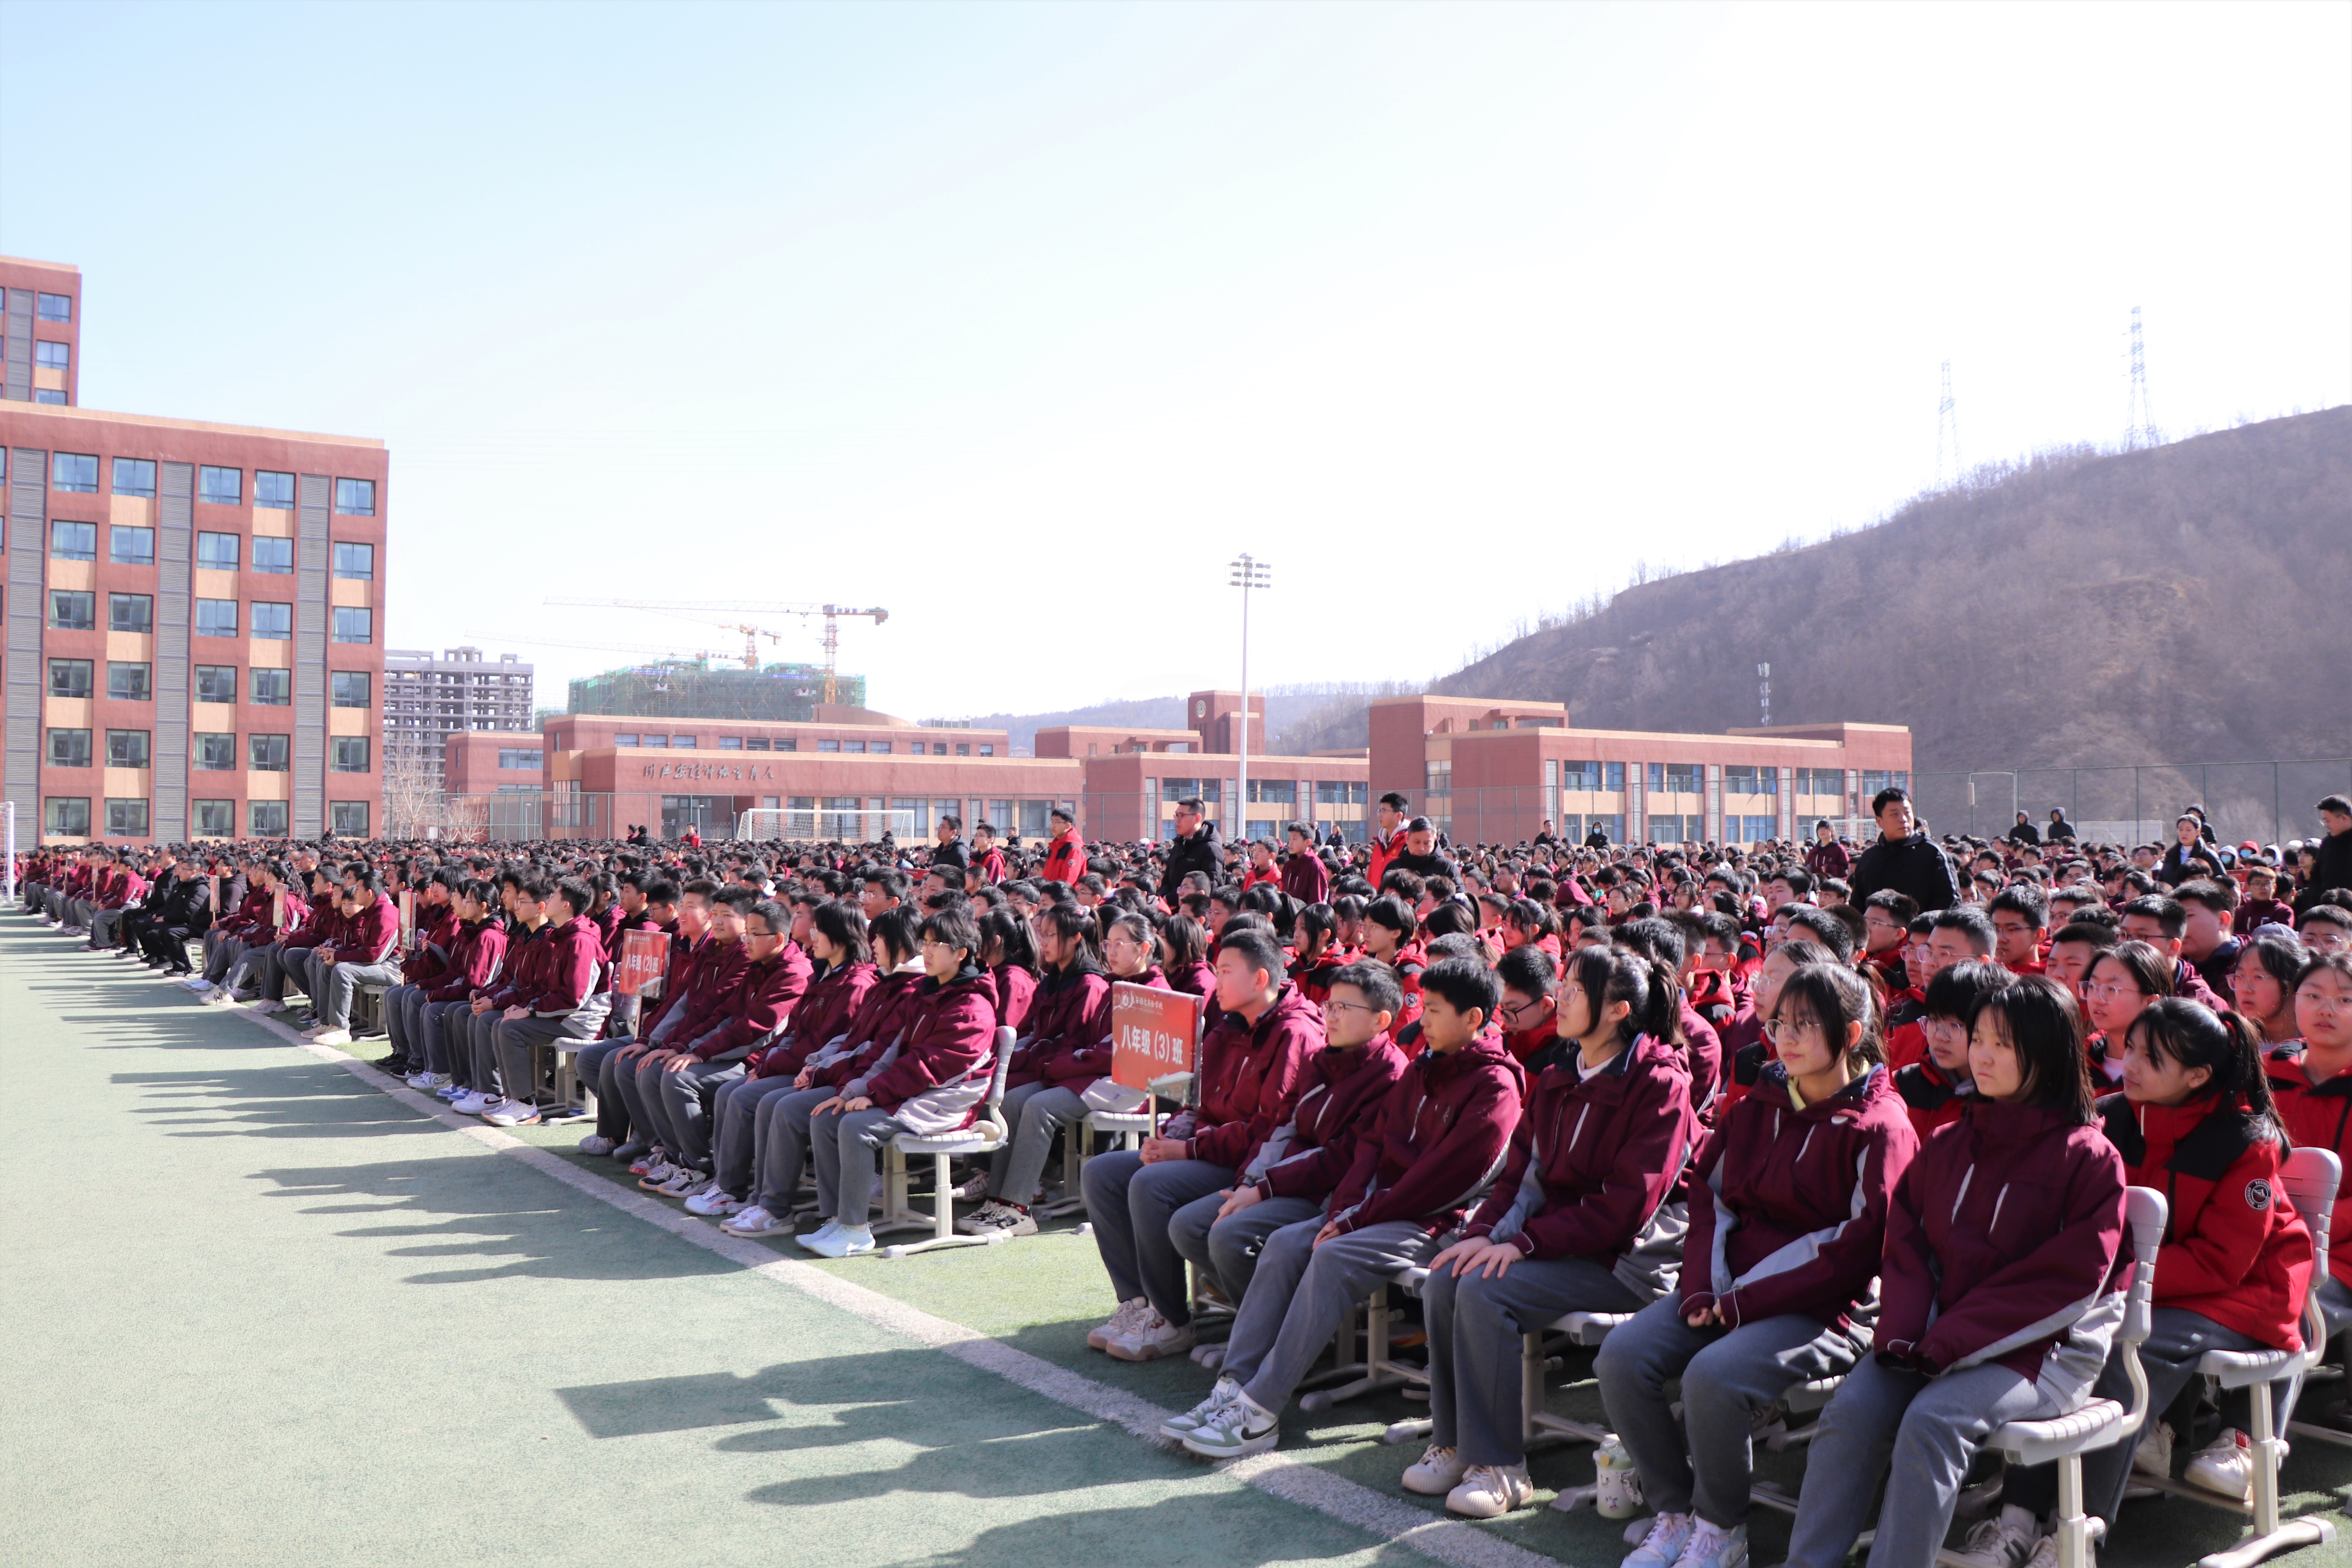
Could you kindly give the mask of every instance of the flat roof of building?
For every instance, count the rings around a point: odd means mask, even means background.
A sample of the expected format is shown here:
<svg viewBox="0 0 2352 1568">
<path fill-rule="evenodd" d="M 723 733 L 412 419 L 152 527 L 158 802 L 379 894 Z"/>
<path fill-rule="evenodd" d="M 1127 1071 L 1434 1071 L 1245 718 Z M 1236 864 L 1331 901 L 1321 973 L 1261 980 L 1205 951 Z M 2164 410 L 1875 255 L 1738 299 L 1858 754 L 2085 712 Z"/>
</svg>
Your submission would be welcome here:
<svg viewBox="0 0 2352 1568">
<path fill-rule="evenodd" d="M 79 276 L 79 267 L 74 264 L 53 262 L 13 256 L 0 256 L 0 265 L 20 266 L 68 273 Z"/>
<path fill-rule="evenodd" d="M 114 425 L 133 426 L 383 450 L 387 448 L 383 439 L 190 420 L 97 410 L 68 405 L 12 403 L 0 407 L 0 412 L 14 416 L 53 417 Z"/>
</svg>

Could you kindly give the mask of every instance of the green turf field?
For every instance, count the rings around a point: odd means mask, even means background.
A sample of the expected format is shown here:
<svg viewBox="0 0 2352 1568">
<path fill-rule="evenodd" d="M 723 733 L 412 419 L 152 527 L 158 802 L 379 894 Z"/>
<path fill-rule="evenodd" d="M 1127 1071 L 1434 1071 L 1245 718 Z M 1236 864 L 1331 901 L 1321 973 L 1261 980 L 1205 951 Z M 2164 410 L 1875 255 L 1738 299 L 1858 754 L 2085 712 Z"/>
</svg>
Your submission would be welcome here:
<svg viewBox="0 0 2352 1568">
<path fill-rule="evenodd" d="M 1614 1564 L 1626 1550 L 1613 1524 L 1542 1507 L 1489 1524 L 1459 1523 L 1395 1484 L 1415 1450 L 1379 1445 L 1381 1428 L 1425 1408 L 1388 1394 L 1292 1420 L 1279 1454 L 1219 1470 L 1134 1434 L 1205 1394 L 1210 1376 L 1187 1362 L 1131 1367 L 1087 1350 L 1083 1336 L 1112 1306 L 1090 1243 L 1061 1227 L 1002 1247 L 814 1263 L 791 1246 L 735 1241 L 572 1149 L 583 1128 L 462 1129 L 359 1066 L 383 1042 L 324 1053 L 245 1014 L 204 1008 L 182 990 L 12 912 L 0 919 L 0 1075 L 23 1119 L 19 1195 L 4 1215 L 6 1420 L 0 1431 L 0 1562 L 52 1564 L 558 1563 L 803 1562 L 983 1565 L 1114 1561 L 1183 1563 Z M 2106 1563 L 2183 1565 L 2236 1537 L 2230 1516 L 2188 1501 L 2130 1503 Z M 2352 1451 L 2301 1443 L 2286 1473 L 2295 1509 L 2338 1508 L 2352 1485 Z M 1544 1493 L 1591 1479 L 1589 1450 L 1564 1446 L 1531 1458 Z M 1583 1352 L 1574 1352 L 1553 1389 L 1553 1407 L 1598 1418 Z M 1759 1512 L 1753 1561 L 1779 1561 L 1785 1522 Z M 1768 1455 L 1762 1471 L 1794 1487 L 1801 1460 Z M 2277 1561 L 2352 1562 L 2344 1542 Z"/>
</svg>

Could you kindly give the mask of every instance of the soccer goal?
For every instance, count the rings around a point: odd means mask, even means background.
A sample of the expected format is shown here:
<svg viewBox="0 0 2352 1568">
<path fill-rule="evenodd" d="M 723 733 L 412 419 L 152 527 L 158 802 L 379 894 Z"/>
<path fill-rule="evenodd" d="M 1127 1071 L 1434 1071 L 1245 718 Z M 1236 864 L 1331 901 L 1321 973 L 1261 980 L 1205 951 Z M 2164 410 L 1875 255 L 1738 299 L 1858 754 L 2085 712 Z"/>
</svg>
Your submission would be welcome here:
<svg viewBox="0 0 2352 1568">
<path fill-rule="evenodd" d="M 897 841 L 909 841 L 916 834 L 916 813 L 910 810 L 813 807 L 745 809 L 737 815 L 735 836 L 739 840 L 864 843 L 877 842 L 887 832 Z"/>
</svg>

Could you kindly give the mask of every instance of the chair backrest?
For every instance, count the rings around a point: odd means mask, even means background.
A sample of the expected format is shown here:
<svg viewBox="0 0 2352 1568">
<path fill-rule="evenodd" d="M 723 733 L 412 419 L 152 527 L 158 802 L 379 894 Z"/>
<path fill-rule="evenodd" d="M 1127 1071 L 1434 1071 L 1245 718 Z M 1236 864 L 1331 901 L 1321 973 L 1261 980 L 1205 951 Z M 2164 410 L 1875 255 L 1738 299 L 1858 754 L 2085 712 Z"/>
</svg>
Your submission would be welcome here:
<svg viewBox="0 0 2352 1568">
<path fill-rule="evenodd" d="M 2341 1164 L 2336 1153 L 2321 1146 L 2293 1148 L 2281 1165 L 2281 1181 L 2288 1198 L 2305 1222 L 2312 1237 L 2315 1258 L 2301 1319 L 2307 1366 L 2316 1366 L 2325 1356 L 2327 1335 L 2319 1300 L 2319 1286 L 2327 1279 L 2333 1212 L 2341 1178 Z"/>
<path fill-rule="evenodd" d="M 2152 1328 L 2152 1292 L 2156 1263 L 2168 1219 L 2168 1206 L 2165 1196 L 2153 1189 L 2135 1185 L 2126 1188 L 2128 1243 L 2133 1252 L 2135 1264 L 2119 1338 L 2134 1346 L 2145 1342 Z"/>
</svg>

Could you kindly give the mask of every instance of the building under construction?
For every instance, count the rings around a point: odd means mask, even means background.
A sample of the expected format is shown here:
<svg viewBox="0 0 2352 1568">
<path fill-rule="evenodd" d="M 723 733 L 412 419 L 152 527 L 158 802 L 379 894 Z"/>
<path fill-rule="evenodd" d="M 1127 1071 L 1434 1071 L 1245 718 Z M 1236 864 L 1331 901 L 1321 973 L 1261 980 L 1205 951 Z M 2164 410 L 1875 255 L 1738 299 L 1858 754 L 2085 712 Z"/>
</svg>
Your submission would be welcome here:
<svg viewBox="0 0 2352 1568">
<path fill-rule="evenodd" d="M 805 722 L 814 719 L 817 704 L 824 701 L 825 669 L 820 664 L 771 663 L 756 669 L 713 665 L 706 660 L 652 660 L 570 682 L 569 711 L 575 715 Z M 866 705 L 864 677 L 836 675 L 837 703 L 856 709 Z"/>
</svg>

